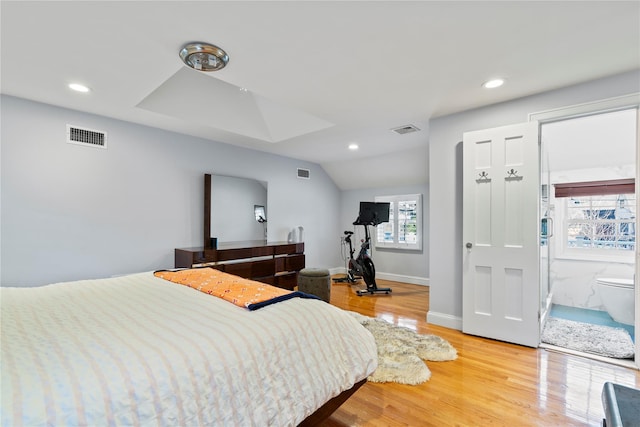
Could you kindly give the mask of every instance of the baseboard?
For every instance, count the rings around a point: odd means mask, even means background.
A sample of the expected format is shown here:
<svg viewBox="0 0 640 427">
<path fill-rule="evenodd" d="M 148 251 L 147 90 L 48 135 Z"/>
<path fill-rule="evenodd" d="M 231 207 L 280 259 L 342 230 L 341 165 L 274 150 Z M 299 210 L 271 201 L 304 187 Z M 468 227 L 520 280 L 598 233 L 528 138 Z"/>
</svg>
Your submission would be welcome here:
<svg viewBox="0 0 640 427">
<path fill-rule="evenodd" d="M 453 329 L 462 331 L 462 318 L 460 317 L 454 316 L 447 314 L 428 311 L 427 316 L 427 323 L 428 323 Z"/>
<path fill-rule="evenodd" d="M 343 275 L 346 274 L 346 268 L 342 267 L 337 267 L 335 268 L 331 268 L 329 269 L 331 276 L 341 274 Z"/>
<path fill-rule="evenodd" d="M 376 272 L 376 278 L 392 281 L 427 286 L 429 285 L 429 279 L 420 277 L 403 275 L 394 274 L 390 273 Z M 336 268 L 329 269 L 332 276 L 333 275 L 346 274 L 346 268 L 342 267 L 338 267 Z"/>
<path fill-rule="evenodd" d="M 425 286 L 429 286 L 429 279 L 420 277 L 412 276 L 401 275 L 389 273 L 376 272 L 376 278 L 379 278 L 385 280 L 407 283 Z"/>
</svg>

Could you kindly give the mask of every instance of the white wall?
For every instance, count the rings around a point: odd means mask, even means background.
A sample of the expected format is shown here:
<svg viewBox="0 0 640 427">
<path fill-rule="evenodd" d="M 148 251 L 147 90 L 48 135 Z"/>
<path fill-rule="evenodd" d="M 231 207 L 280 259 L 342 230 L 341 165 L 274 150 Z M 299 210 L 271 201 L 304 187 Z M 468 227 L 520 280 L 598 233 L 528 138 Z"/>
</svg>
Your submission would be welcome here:
<svg viewBox="0 0 640 427">
<path fill-rule="evenodd" d="M 461 143 L 464 132 L 526 122 L 530 113 L 537 112 L 634 93 L 640 91 L 640 72 L 637 70 L 630 72 L 545 93 L 452 115 L 436 118 L 430 121 L 429 155 L 430 209 L 429 227 L 430 231 L 429 245 L 430 303 L 428 318 L 429 322 L 455 328 L 461 328 L 462 304 L 462 277 L 461 273 L 462 257 L 462 196 Z"/>
<path fill-rule="evenodd" d="M 329 268 L 340 265 L 340 257 L 335 248 L 335 236 L 339 233 L 340 191 L 319 165 L 183 135 L 2 95 L 1 100 L 1 282 L 3 286 L 32 286 L 61 281 L 93 278 L 173 267 L 174 248 L 201 246 L 203 230 L 203 174 L 208 173 L 246 177 L 268 182 L 269 240 L 285 240 L 290 229 L 301 224 L 305 229 L 305 249 L 308 266 Z M 108 132 L 108 149 L 102 150 L 65 143 L 66 124 Z M 311 180 L 298 179 L 296 172 L 298 166 L 311 170 Z"/>
<path fill-rule="evenodd" d="M 597 284 L 596 280 L 603 277 L 632 279 L 635 271 L 635 266 L 633 262 L 629 263 L 611 262 L 573 259 L 556 259 L 551 263 L 550 272 L 553 292 L 552 303 L 561 305 L 595 310 L 606 311 Z"/>
<path fill-rule="evenodd" d="M 375 264 L 377 277 L 389 280 L 428 285 L 429 269 L 429 214 L 430 210 L 429 199 L 429 188 L 428 183 L 423 184 L 406 186 L 343 191 L 341 197 L 341 217 L 340 221 L 342 229 L 336 239 L 336 248 L 339 248 L 340 240 L 344 230 L 350 230 L 355 232 L 353 241 L 359 246 L 360 239 L 364 237 L 364 227 L 352 225 L 358 215 L 360 201 L 375 201 L 375 196 L 381 196 L 411 194 L 423 194 L 423 249 L 419 251 L 409 251 L 393 249 L 372 248 L 371 255 Z"/>
</svg>

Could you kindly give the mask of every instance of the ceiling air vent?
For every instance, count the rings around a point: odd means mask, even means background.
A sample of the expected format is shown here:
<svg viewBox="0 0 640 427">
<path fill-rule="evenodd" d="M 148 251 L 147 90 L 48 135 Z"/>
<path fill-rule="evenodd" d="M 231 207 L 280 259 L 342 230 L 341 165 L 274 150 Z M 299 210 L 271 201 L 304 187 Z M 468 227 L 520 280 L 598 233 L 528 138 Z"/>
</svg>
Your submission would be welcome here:
<svg viewBox="0 0 640 427">
<path fill-rule="evenodd" d="M 106 132 L 92 130 L 71 125 L 67 125 L 67 143 L 106 149 L 107 147 L 107 136 Z"/>
<path fill-rule="evenodd" d="M 298 168 L 297 171 L 297 177 L 299 178 L 306 179 L 310 179 L 310 171 L 311 170 Z"/>
<path fill-rule="evenodd" d="M 420 129 L 413 125 L 406 125 L 397 128 L 391 129 L 392 131 L 397 133 L 401 135 L 415 132 L 420 131 Z"/>
</svg>

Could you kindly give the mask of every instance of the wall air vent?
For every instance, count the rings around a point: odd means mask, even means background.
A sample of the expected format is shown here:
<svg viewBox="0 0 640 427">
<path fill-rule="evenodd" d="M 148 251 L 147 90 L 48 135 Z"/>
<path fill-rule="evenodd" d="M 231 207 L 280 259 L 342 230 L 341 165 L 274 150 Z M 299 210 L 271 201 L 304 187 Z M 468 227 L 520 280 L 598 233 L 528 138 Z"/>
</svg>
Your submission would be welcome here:
<svg viewBox="0 0 640 427">
<path fill-rule="evenodd" d="M 311 170 L 298 168 L 297 171 L 297 177 L 299 178 L 306 179 L 310 179 L 310 171 Z"/>
<path fill-rule="evenodd" d="M 410 125 L 407 125 L 396 128 L 391 129 L 392 131 L 397 133 L 401 135 L 415 132 L 420 131 L 420 129 L 413 125 L 409 124 Z"/>
<path fill-rule="evenodd" d="M 106 132 L 92 130 L 71 125 L 67 125 L 67 143 L 93 147 L 107 149 L 107 136 Z"/>
</svg>

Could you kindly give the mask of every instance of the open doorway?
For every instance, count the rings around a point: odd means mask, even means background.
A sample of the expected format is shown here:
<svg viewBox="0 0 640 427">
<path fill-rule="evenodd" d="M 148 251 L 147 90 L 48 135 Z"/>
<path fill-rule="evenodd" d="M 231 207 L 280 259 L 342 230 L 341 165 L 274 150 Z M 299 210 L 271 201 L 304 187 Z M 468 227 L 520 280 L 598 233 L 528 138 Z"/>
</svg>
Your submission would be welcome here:
<svg viewBox="0 0 640 427">
<path fill-rule="evenodd" d="M 638 109 L 635 107 L 596 113 L 542 123 L 540 130 L 541 152 L 541 189 L 540 212 L 541 224 L 540 253 L 542 328 L 541 342 L 546 346 L 635 367 L 636 349 L 636 295 L 635 291 L 637 193 L 634 182 L 637 175 Z"/>
</svg>

